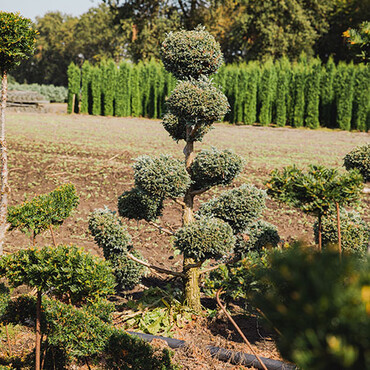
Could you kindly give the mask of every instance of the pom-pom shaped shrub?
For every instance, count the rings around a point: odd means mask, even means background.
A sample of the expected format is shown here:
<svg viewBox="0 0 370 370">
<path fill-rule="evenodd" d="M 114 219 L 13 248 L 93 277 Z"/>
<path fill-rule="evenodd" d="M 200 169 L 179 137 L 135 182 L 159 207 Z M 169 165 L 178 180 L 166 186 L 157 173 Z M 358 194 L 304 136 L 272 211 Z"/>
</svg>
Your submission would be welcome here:
<svg viewBox="0 0 370 370">
<path fill-rule="evenodd" d="M 370 240 L 370 227 L 362 219 L 359 213 L 352 211 L 347 211 L 341 208 L 340 213 L 341 243 L 344 252 L 353 252 L 362 256 L 366 254 L 368 244 Z M 324 247 L 331 245 L 338 244 L 338 240 L 337 219 L 334 211 L 322 218 L 322 243 Z M 315 222 L 314 227 L 314 232 L 316 243 L 318 240 L 318 222 Z"/>
<path fill-rule="evenodd" d="M 74 184 L 64 184 L 48 194 L 36 196 L 30 201 L 23 202 L 22 204 L 8 208 L 8 213 L 7 220 L 10 224 L 11 229 L 15 229 L 17 228 L 24 232 L 32 230 L 36 235 L 47 229 L 52 225 L 61 225 L 65 219 L 70 216 L 71 212 L 78 206 L 79 201 Z"/>
<path fill-rule="evenodd" d="M 243 167 L 243 159 L 230 150 L 225 150 L 221 151 L 215 148 L 211 148 L 210 150 L 203 150 L 197 154 L 191 166 L 191 177 L 194 183 L 193 187 L 196 189 L 208 188 L 217 185 L 229 185 L 241 171 Z"/>
<path fill-rule="evenodd" d="M 370 143 L 357 147 L 348 153 L 344 158 L 344 165 L 347 170 L 354 169 L 358 169 L 363 177 L 365 182 L 370 181 Z"/>
<path fill-rule="evenodd" d="M 176 116 L 171 113 L 167 113 L 163 118 L 162 123 L 163 126 L 173 139 L 177 142 L 181 140 L 186 140 L 187 136 L 187 127 L 185 119 L 180 119 Z M 191 138 L 194 141 L 202 141 L 203 137 L 212 127 L 210 126 L 200 126 L 192 133 Z"/>
<path fill-rule="evenodd" d="M 356 257 L 343 255 L 341 262 L 336 253 L 326 251 L 322 253 L 305 248 L 288 248 L 287 250 L 274 253 L 271 259 L 271 266 L 261 270 L 260 274 L 262 281 L 269 285 L 269 289 L 256 296 L 254 303 L 266 316 L 271 325 L 282 333 L 277 339 L 277 346 L 284 358 L 293 362 L 301 369 L 368 369 L 370 365 L 370 339 L 369 335 L 370 329 L 369 311 L 370 299 L 370 260 L 362 262 Z"/>
<path fill-rule="evenodd" d="M 163 198 L 154 197 L 137 188 L 134 188 L 129 191 L 124 192 L 118 199 L 118 209 L 120 216 L 131 219 L 153 221 L 159 217 L 162 213 L 163 205 Z"/>
<path fill-rule="evenodd" d="M 199 210 L 199 214 L 202 216 L 216 217 L 228 223 L 233 229 L 234 233 L 238 233 L 242 231 L 252 222 L 257 218 L 259 218 L 265 208 L 266 192 L 257 188 L 254 186 L 245 184 L 237 188 L 223 192 L 219 197 L 211 199 L 207 202 L 202 204 Z"/>
<path fill-rule="evenodd" d="M 275 247 L 279 244 L 280 238 L 276 226 L 262 220 L 258 220 L 248 225 L 241 235 L 238 235 L 237 240 L 236 247 L 236 251 L 244 255 L 252 251 L 261 252 L 263 248 Z"/>
<path fill-rule="evenodd" d="M 165 67 L 168 71 L 173 73 L 179 80 L 188 77 L 198 78 L 202 75 L 209 75 L 215 73 L 223 63 L 223 58 L 220 47 L 212 35 L 206 31 L 203 27 L 199 27 L 194 30 L 185 32 L 183 31 L 169 33 L 162 44 L 161 53 L 162 60 Z"/>
<path fill-rule="evenodd" d="M 196 125 L 203 125 L 207 126 L 212 124 L 216 121 L 220 121 L 228 111 L 229 105 L 226 96 L 209 80 L 205 79 L 197 80 L 192 79 L 185 81 L 181 81 L 176 87 L 167 101 L 167 106 L 170 112 L 186 122 L 187 126 Z"/>
<path fill-rule="evenodd" d="M 175 198 L 184 195 L 191 181 L 190 177 L 181 161 L 168 155 L 161 155 L 157 158 L 145 155 L 136 159 L 134 166 L 134 177 L 136 186 L 143 190 L 149 194 L 160 198 L 171 197 Z"/>
<path fill-rule="evenodd" d="M 131 253 L 136 257 L 143 259 L 139 253 L 133 250 L 131 237 L 122 223 L 113 212 L 107 209 L 97 209 L 90 215 L 89 222 L 89 229 L 99 247 L 103 249 L 104 256 L 110 263 L 113 268 L 113 272 L 119 289 L 127 290 L 133 288 L 140 280 L 145 271 L 143 266 L 131 260 L 127 256 L 127 252 Z"/>
<path fill-rule="evenodd" d="M 223 255 L 231 251 L 235 243 L 235 239 L 231 227 L 226 223 L 219 219 L 210 217 L 203 217 L 196 221 L 184 226 L 178 230 L 175 234 L 174 246 L 181 251 L 187 256 L 194 259 L 196 261 L 202 261 L 213 258 L 219 258 Z"/>
</svg>

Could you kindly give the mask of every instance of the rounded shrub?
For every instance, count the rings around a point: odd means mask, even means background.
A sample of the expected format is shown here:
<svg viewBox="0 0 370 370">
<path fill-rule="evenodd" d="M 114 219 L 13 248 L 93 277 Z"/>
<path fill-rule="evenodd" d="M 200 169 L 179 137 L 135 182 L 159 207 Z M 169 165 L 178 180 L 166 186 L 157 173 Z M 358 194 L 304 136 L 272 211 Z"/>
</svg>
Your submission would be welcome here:
<svg viewBox="0 0 370 370">
<path fill-rule="evenodd" d="M 211 125 L 213 122 L 222 120 L 222 119 L 229 109 L 229 105 L 226 97 L 220 90 L 216 88 L 212 82 L 206 79 L 192 80 L 183 81 L 178 84 L 167 101 L 167 106 L 170 112 L 186 122 L 188 126 L 195 125 Z"/>
<path fill-rule="evenodd" d="M 211 148 L 210 150 L 203 150 L 197 154 L 191 166 L 191 176 L 194 183 L 193 187 L 196 189 L 206 188 L 218 185 L 229 185 L 241 171 L 243 167 L 243 159 L 230 150 L 225 150 L 221 151 L 215 148 Z"/>
<path fill-rule="evenodd" d="M 163 205 L 163 199 L 158 197 L 154 197 L 137 188 L 134 188 L 129 191 L 124 192 L 118 199 L 118 209 L 120 216 L 131 219 L 153 221 L 159 217 L 162 213 Z"/>
<path fill-rule="evenodd" d="M 246 229 L 243 231 L 242 235 L 238 235 L 237 240 L 236 247 L 235 251 L 244 255 L 252 251 L 261 252 L 263 248 L 273 247 L 277 247 L 280 239 L 276 226 L 262 220 L 259 220 L 248 225 Z"/>
<path fill-rule="evenodd" d="M 178 79 L 183 79 L 187 77 L 197 78 L 201 75 L 209 75 L 215 73 L 223 63 L 223 58 L 219 44 L 211 34 L 206 31 L 204 27 L 198 27 L 192 31 L 170 32 L 162 44 L 161 53 L 161 57 L 166 70 L 173 73 Z"/>
<path fill-rule="evenodd" d="M 192 258 L 197 261 L 203 261 L 212 258 L 219 258 L 234 248 L 235 240 L 231 227 L 226 223 L 219 219 L 210 217 L 203 217 L 179 229 L 175 234 L 174 246 L 181 251 L 187 258 Z"/>
<path fill-rule="evenodd" d="M 348 153 L 344 158 L 344 165 L 347 170 L 354 169 L 358 169 L 363 177 L 365 182 L 370 181 L 370 143 L 357 147 Z"/>
<path fill-rule="evenodd" d="M 236 233 L 243 231 L 247 226 L 257 218 L 261 216 L 262 212 L 265 208 L 266 192 L 255 187 L 255 186 L 246 184 L 236 188 L 223 192 L 220 196 L 202 204 L 198 212 L 202 216 L 214 216 L 228 223 Z"/>
<path fill-rule="evenodd" d="M 366 253 L 368 244 L 370 240 L 370 227 L 362 219 L 358 213 L 354 211 L 347 211 L 341 208 L 340 213 L 341 243 L 344 252 L 352 252 L 364 256 Z M 335 212 L 331 212 L 322 219 L 322 242 L 323 246 L 328 246 L 332 244 L 338 244 L 337 221 L 337 217 Z M 315 222 L 314 227 L 315 240 L 318 242 L 318 222 Z"/>
</svg>

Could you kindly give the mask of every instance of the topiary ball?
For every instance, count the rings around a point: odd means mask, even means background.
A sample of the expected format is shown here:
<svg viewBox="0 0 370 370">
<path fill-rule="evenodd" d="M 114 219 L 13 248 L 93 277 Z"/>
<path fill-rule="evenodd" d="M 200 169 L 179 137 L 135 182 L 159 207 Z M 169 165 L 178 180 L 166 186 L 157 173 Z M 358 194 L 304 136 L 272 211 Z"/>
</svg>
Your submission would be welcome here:
<svg viewBox="0 0 370 370">
<path fill-rule="evenodd" d="M 138 157 L 133 167 L 134 171 L 135 185 L 149 194 L 160 198 L 171 197 L 175 198 L 184 195 L 191 182 L 191 180 L 183 162 L 168 155 L 161 155 L 157 158 L 146 155 Z"/>
<path fill-rule="evenodd" d="M 343 207 L 340 211 L 341 245 L 344 252 L 353 252 L 362 256 L 365 256 L 370 239 L 370 227 L 362 219 L 359 213 L 352 211 L 346 211 Z M 337 223 L 337 217 L 336 212 L 332 211 L 322 219 L 322 245 L 326 246 L 338 244 Z M 318 244 L 318 223 L 316 220 L 314 227 L 315 240 Z"/>
<path fill-rule="evenodd" d="M 211 216 L 216 217 L 228 223 L 232 228 L 236 234 L 242 231 L 252 222 L 261 216 L 262 212 L 265 208 L 266 192 L 257 188 L 252 185 L 245 185 L 223 192 L 220 196 L 202 204 L 198 212 L 199 216 Z"/>
<path fill-rule="evenodd" d="M 354 169 L 358 169 L 363 177 L 365 182 L 370 181 L 370 143 L 357 147 L 347 154 L 344 158 L 344 165 L 347 170 Z"/>
<path fill-rule="evenodd" d="M 134 188 L 129 191 L 124 192 L 118 199 L 118 210 L 121 217 L 132 219 L 140 220 L 153 221 L 157 219 L 162 213 L 163 205 L 163 199 L 150 195 L 141 190 L 142 189 Z"/>
<path fill-rule="evenodd" d="M 190 126 L 196 125 L 201 126 L 207 126 L 211 125 L 216 121 L 221 121 L 229 109 L 229 105 L 226 96 L 210 81 L 206 79 L 198 80 L 190 80 L 180 82 L 173 91 L 166 104 L 169 112 L 178 117 L 179 121 L 183 121 Z"/>
<path fill-rule="evenodd" d="M 187 225 L 186 225 L 178 230 L 175 234 L 174 247 L 182 251 L 183 255 L 196 261 L 202 261 L 213 258 L 219 258 L 234 248 L 235 240 L 231 227 L 226 223 L 219 219 L 210 217 L 203 217 Z"/>
<path fill-rule="evenodd" d="M 242 233 L 237 236 L 237 240 L 235 250 L 236 252 L 244 255 L 250 252 L 255 251 L 260 253 L 263 248 L 270 247 L 277 247 L 280 239 L 276 226 L 262 220 L 258 220 L 258 221 L 251 223 Z"/>
<path fill-rule="evenodd" d="M 194 183 L 194 189 L 199 189 L 211 187 L 217 185 L 229 185 L 241 171 L 244 163 L 243 159 L 230 150 L 225 150 L 221 151 L 215 148 L 211 148 L 210 150 L 203 150 L 197 154 L 191 166 L 191 177 Z"/>
<path fill-rule="evenodd" d="M 198 27 L 192 31 L 182 31 L 169 33 L 162 44 L 161 51 L 161 58 L 166 69 L 171 72 L 179 79 L 183 79 L 189 77 L 197 78 L 201 75 L 207 76 L 216 72 L 223 63 L 223 58 L 219 44 L 210 33 L 206 31 L 204 27 Z"/>
</svg>

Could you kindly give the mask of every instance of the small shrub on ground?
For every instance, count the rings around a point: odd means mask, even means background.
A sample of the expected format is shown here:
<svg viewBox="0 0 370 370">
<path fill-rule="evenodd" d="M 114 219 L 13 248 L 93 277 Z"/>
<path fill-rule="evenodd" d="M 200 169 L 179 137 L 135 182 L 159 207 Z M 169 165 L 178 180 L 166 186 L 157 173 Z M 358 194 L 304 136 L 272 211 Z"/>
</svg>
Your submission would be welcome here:
<svg viewBox="0 0 370 370">
<path fill-rule="evenodd" d="M 348 153 L 344 158 L 344 165 L 347 170 L 355 169 L 359 170 L 363 177 L 365 182 L 370 181 L 370 143 L 362 146 L 357 147 Z"/>
</svg>

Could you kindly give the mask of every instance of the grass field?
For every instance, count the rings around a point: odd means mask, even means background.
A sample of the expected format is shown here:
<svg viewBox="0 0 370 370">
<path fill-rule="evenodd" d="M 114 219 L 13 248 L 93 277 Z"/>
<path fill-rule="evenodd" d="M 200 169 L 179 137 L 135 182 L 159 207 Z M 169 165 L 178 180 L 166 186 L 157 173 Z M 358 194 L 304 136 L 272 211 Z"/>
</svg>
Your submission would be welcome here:
<svg viewBox="0 0 370 370">
<path fill-rule="evenodd" d="M 76 185 L 80 198 L 80 205 L 77 212 L 57 231 L 58 241 L 65 243 L 74 243 L 98 252 L 87 229 L 87 218 L 92 209 L 106 205 L 115 211 L 118 196 L 133 185 L 133 173 L 131 166 L 136 157 L 143 154 L 158 155 L 162 153 L 170 153 L 181 159 L 184 142 L 175 143 L 168 135 L 158 120 L 131 118 L 98 117 L 81 115 L 21 113 L 7 112 L 7 138 L 9 149 L 9 158 L 11 195 L 10 204 L 16 204 L 37 194 L 46 193 L 63 183 L 70 182 Z M 341 167 L 343 156 L 355 146 L 369 142 L 369 134 L 338 131 L 259 127 L 251 126 L 233 126 L 225 124 L 216 124 L 215 129 L 206 136 L 203 143 L 195 143 L 196 151 L 214 146 L 221 149 L 231 148 L 246 159 L 246 166 L 241 176 L 236 180 L 237 185 L 246 182 L 262 187 L 272 169 L 292 164 L 305 167 L 310 163 Z M 303 238 L 312 240 L 312 218 L 299 212 L 269 200 L 264 219 L 277 225 L 282 239 Z M 169 243 L 165 236 L 159 235 L 150 227 L 141 223 L 129 222 L 128 224 L 136 245 L 149 259 L 166 259 Z M 8 234 L 5 250 L 22 248 L 29 244 L 29 239 L 16 230 Z M 180 208 L 170 203 L 162 222 L 172 227 L 180 226 Z M 51 243 L 50 235 L 46 233 L 38 239 L 39 244 Z M 206 199 L 223 189 L 218 188 L 206 193 L 200 201 Z M 369 203 L 367 198 L 360 209 L 364 215 Z"/>
</svg>

